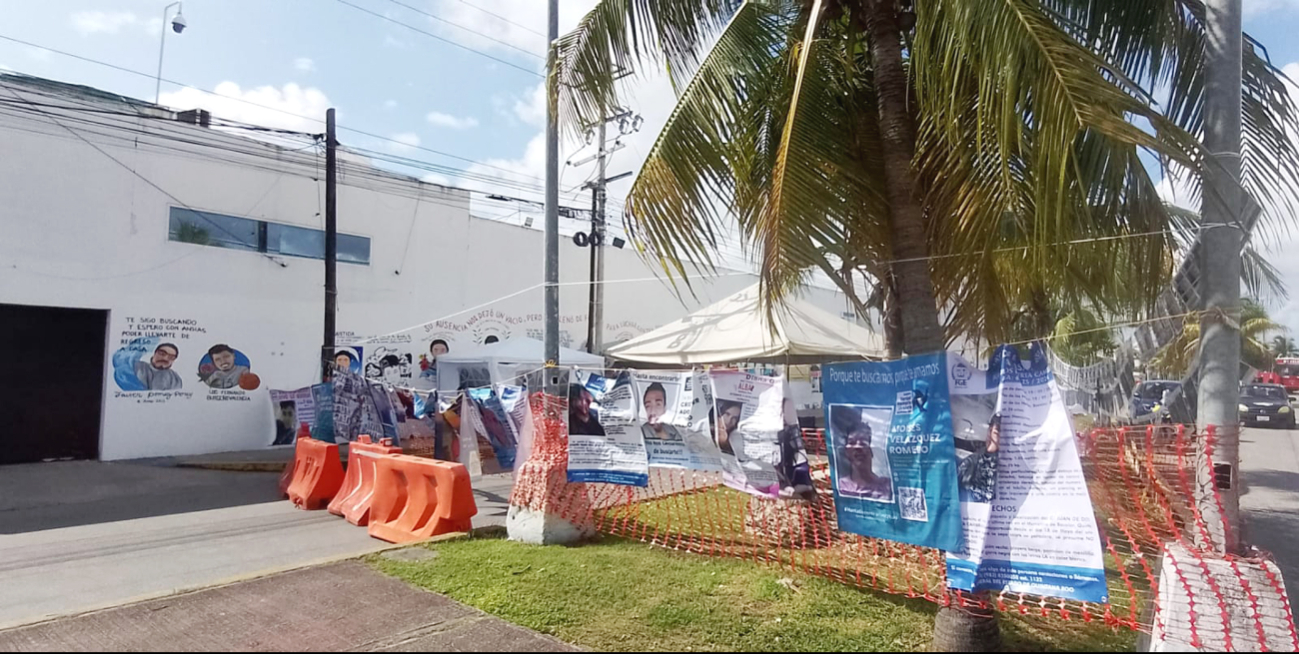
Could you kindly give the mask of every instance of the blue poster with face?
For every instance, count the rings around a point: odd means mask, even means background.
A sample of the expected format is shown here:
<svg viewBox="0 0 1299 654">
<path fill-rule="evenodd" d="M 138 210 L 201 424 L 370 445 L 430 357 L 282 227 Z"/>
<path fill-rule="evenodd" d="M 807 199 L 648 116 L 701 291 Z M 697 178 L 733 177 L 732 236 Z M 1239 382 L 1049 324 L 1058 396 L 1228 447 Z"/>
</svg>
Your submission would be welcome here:
<svg viewBox="0 0 1299 654">
<path fill-rule="evenodd" d="M 861 535 L 945 550 L 960 549 L 963 539 L 945 353 L 937 353 L 888 362 L 855 362 L 825 366 L 822 381 L 827 417 L 827 446 L 840 529 Z"/>
</svg>

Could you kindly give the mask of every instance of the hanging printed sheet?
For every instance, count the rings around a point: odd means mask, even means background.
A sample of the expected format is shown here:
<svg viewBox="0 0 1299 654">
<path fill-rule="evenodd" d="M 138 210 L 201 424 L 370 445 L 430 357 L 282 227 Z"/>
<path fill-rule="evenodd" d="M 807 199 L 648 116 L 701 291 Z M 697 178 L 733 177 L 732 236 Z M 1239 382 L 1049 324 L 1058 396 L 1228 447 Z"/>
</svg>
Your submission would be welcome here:
<svg viewBox="0 0 1299 654">
<path fill-rule="evenodd" d="M 704 392 L 695 390 L 697 385 L 693 372 L 673 372 L 663 373 L 633 372 L 632 376 L 640 406 L 638 418 L 650 466 L 705 471 L 722 471 L 721 455 L 707 430 L 707 425 L 696 416 L 699 407 L 706 409 L 703 400 Z"/>
<path fill-rule="evenodd" d="M 744 492 L 765 497 L 779 497 L 781 485 L 777 469 L 780 459 L 780 436 L 785 425 L 784 404 L 784 379 L 732 370 L 715 370 L 710 373 L 714 398 L 714 432 L 721 455 L 723 468 L 723 482 L 728 486 Z"/>
<path fill-rule="evenodd" d="M 947 382 L 946 352 L 887 362 L 858 362 L 827 365 L 822 379 L 827 415 L 827 447 L 840 530 L 862 535 L 947 550 L 958 550 L 962 544 L 961 519 Z"/>
<path fill-rule="evenodd" d="M 949 354 L 949 378 L 966 548 L 950 552 L 946 563 L 949 587 L 967 590 L 1009 591 L 1101 603 L 1108 601 L 1099 533 L 1066 408 L 1051 371 L 1045 347 L 1035 343 L 1024 360 L 1013 346 L 999 347 L 986 373 Z"/>
<path fill-rule="evenodd" d="M 592 482 L 644 487 L 648 485 L 648 457 L 640 423 L 637 419 L 637 405 L 630 373 L 624 372 L 614 379 L 596 372 L 579 369 L 575 371 L 569 389 L 569 409 L 567 415 L 569 434 L 569 451 L 567 478 L 570 483 Z"/>
<path fill-rule="evenodd" d="M 314 425 L 316 418 L 315 404 L 311 386 L 291 391 L 270 390 L 272 409 L 276 424 L 276 434 L 271 446 L 290 445 L 295 443 L 298 426 L 305 423 L 309 429 Z"/>
<path fill-rule="evenodd" d="M 511 471 L 514 467 L 518 449 L 519 436 L 523 425 L 522 421 L 526 413 L 525 390 L 518 386 L 501 385 L 496 387 L 470 389 L 466 391 L 466 401 L 473 402 L 477 413 L 476 431 L 490 446 L 497 468 L 489 470 L 487 464 L 483 463 L 485 473 Z"/>
</svg>

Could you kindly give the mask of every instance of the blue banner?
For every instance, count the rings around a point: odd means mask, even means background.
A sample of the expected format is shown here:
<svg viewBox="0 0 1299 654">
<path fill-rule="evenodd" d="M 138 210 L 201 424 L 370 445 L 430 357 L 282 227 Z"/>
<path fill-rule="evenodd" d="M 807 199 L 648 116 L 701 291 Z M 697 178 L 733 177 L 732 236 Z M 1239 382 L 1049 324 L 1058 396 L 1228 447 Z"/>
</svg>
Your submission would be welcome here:
<svg viewBox="0 0 1299 654">
<path fill-rule="evenodd" d="M 827 444 L 840 530 L 852 533 L 945 550 L 958 550 L 963 544 L 945 353 L 937 353 L 888 362 L 859 362 L 826 365 L 823 375 L 823 391 L 827 414 Z"/>
</svg>

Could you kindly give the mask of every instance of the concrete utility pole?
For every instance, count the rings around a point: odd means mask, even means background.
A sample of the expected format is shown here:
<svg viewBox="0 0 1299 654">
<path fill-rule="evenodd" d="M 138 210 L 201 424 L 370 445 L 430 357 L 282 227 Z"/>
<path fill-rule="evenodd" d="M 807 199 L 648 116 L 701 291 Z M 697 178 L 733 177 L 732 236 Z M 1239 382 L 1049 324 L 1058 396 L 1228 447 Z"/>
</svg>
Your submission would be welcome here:
<svg viewBox="0 0 1299 654">
<path fill-rule="evenodd" d="M 606 228 L 607 220 L 607 187 L 609 183 L 632 175 L 628 172 L 611 177 L 607 177 L 608 161 L 612 154 L 626 146 L 620 139 L 611 147 L 607 147 L 607 125 L 612 122 L 620 122 L 620 134 L 625 135 L 639 128 L 640 118 L 625 110 L 603 119 L 597 127 L 598 150 L 596 155 L 569 165 L 579 166 L 594 161 L 598 162 L 596 178 L 582 187 L 592 191 L 592 229 L 588 243 L 591 250 L 589 306 L 588 315 L 588 353 L 599 354 L 603 349 L 604 248 L 607 238 Z"/>
<path fill-rule="evenodd" d="M 331 108 L 327 110 L 326 125 L 326 175 L 325 198 L 325 289 L 324 328 L 322 354 L 322 380 L 328 380 L 333 362 L 336 332 L 337 292 L 336 266 L 337 262 L 337 173 L 335 109 Z"/>
<path fill-rule="evenodd" d="M 544 334 L 544 354 L 548 364 L 559 364 L 559 206 L 559 135 L 556 97 L 557 93 L 557 79 L 554 59 L 548 56 L 547 87 L 546 172 L 545 207 L 545 245 Z M 552 49 L 559 37 L 558 16 L 558 0 L 548 0 L 548 42 Z M 548 373 L 546 383 L 551 385 L 558 380 Z"/>
<path fill-rule="evenodd" d="M 1245 197 L 1241 184 L 1242 11 L 1241 0 L 1206 0 L 1205 39 L 1206 86 L 1204 111 L 1205 143 L 1211 158 L 1206 162 L 1203 189 L 1200 276 L 1200 288 L 1204 312 L 1201 318 L 1201 368 L 1198 401 L 1198 416 L 1201 432 L 1212 425 L 1217 430 L 1213 456 L 1215 471 L 1200 465 L 1197 500 L 1211 532 L 1212 546 L 1220 552 L 1238 553 L 1241 548 L 1239 501 L 1239 451 L 1240 279 Z M 1215 487 L 1221 498 L 1221 510 L 1214 494 Z"/>
</svg>

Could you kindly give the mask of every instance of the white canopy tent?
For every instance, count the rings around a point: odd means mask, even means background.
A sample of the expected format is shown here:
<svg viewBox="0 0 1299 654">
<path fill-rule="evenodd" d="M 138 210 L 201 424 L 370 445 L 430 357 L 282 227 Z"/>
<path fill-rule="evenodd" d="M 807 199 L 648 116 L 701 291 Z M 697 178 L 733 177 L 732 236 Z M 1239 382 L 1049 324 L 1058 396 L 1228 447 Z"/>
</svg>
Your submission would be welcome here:
<svg viewBox="0 0 1299 654">
<path fill-rule="evenodd" d="M 755 285 L 676 321 L 607 350 L 609 357 L 625 362 L 663 366 L 684 366 L 741 362 L 749 363 L 796 364 L 822 363 L 840 360 L 878 359 L 886 356 L 883 336 L 836 316 L 800 298 L 791 298 L 775 311 L 771 321 L 761 301 L 759 287 Z"/>
<path fill-rule="evenodd" d="M 543 368 L 545 364 L 544 343 L 535 339 L 518 337 L 491 344 L 479 346 L 471 350 L 442 355 L 437 358 L 438 391 L 457 391 L 463 383 L 471 387 L 478 387 L 496 383 L 515 383 L 520 377 Z M 574 366 L 602 367 L 606 361 L 602 356 L 560 347 L 560 366 Z"/>
</svg>

